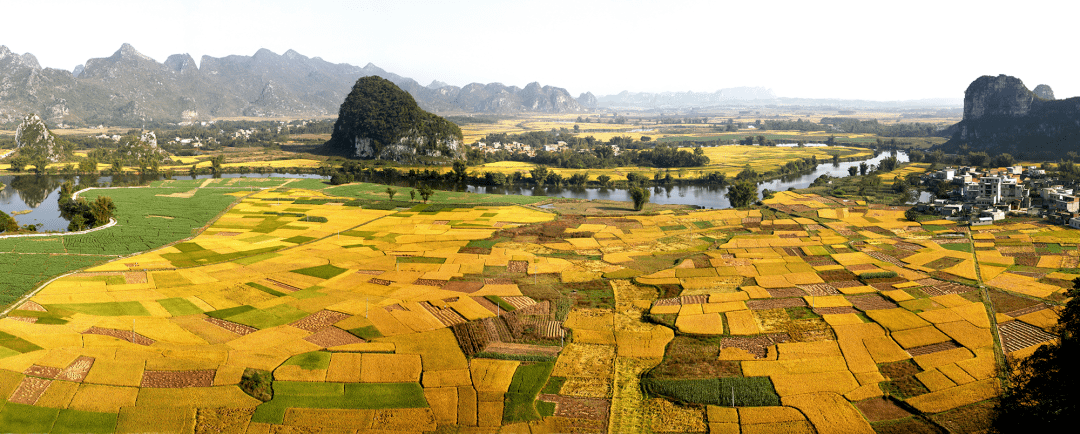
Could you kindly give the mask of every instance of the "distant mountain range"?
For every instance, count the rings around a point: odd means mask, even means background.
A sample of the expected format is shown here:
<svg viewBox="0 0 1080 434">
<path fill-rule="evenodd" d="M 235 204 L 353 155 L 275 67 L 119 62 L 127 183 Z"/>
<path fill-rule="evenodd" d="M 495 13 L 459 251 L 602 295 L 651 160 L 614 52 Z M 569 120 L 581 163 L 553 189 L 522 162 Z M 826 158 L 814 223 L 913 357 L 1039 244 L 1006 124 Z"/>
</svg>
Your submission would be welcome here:
<svg viewBox="0 0 1080 434">
<path fill-rule="evenodd" d="M 426 86 L 408 78 L 384 70 L 370 63 L 364 67 L 330 63 L 318 57 L 310 58 L 291 50 L 279 55 L 263 48 L 251 56 L 203 57 L 198 63 L 188 54 L 171 55 L 162 64 L 142 54 L 126 43 L 111 56 L 91 59 L 71 71 L 42 67 L 32 54 L 17 54 L 0 45 L 0 124 L 15 125 L 28 113 L 37 113 L 51 125 L 89 126 L 104 125 L 136 127 L 226 117 L 305 117 L 334 115 L 358 78 L 372 75 L 386 78 L 412 95 L 422 109 L 437 113 L 581 113 L 601 109 L 685 110 L 715 107 L 781 105 L 884 108 L 959 107 L 961 101 L 945 99 L 890 102 L 826 99 L 781 98 L 762 87 L 727 88 L 714 92 L 623 93 L 597 97 L 587 91 L 575 99 L 565 89 L 531 82 L 523 88 L 496 83 L 453 86 L 436 80 Z"/>
<path fill-rule="evenodd" d="M 152 123 L 169 123 L 223 117 L 250 116 L 262 117 L 335 115 L 351 88 L 359 78 L 374 75 L 386 78 L 410 93 L 425 110 L 437 112 L 470 112 L 503 113 L 528 112 L 557 113 L 587 111 L 565 89 L 532 83 L 523 88 L 498 83 L 451 86 L 436 82 L 424 87 L 412 79 L 388 72 L 371 64 L 361 68 L 347 64 L 334 64 L 317 57 L 309 58 L 291 50 L 281 55 L 262 48 L 252 56 L 233 55 L 220 58 L 204 56 L 199 64 L 188 54 L 171 55 L 162 64 L 140 53 L 127 43 L 109 57 L 92 59 L 70 71 L 41 67 L 33 54 L 15 54 L 5 46 L 0 46 L 0 123 L 16 123 L 27 113 L 38 113 L 51 124 L 137 126 Z"/>
</svg>

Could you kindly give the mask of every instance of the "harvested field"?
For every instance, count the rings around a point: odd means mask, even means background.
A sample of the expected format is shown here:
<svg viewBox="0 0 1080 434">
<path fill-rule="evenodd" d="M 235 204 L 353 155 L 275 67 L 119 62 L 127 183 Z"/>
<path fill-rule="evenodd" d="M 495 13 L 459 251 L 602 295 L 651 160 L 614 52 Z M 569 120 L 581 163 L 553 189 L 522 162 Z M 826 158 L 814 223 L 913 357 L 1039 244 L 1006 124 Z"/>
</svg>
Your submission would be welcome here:
<svg viewBox="0 0 1080 434">
<path fill-rule="evenodd" d="M 45 379 L 32 377 L 25 377 L 8 399 L 8 401 L 19 404 L 34 405 L 53 381 Z"/>
<path fill-rule="evenodd" d="M 137 333 L 131 331 L 97 327 L 90 327 L 90 328 L 83 332 L 83 334 L 93 334 L 114 337 L 129 342 L 141 345 L 148 346 L 152 345 L 155 341 Z"/>
<path fill-rule="evenodd" d="M 912 357 L 917 356 L 936 353 L 939 352 L 946 351 L 957 348 L 961 348 L 960 345 L 952 341 L 911 348 L 906 350 Z"/>
<path fill-rule="evenodd" d="M 64 369 L 56 375 L 55 379 L 76 382 L 82 382 L 93 366 L 96 358 L 85 356 L 80 356 Z"/>
<path fill-rule="evenodd" d="M 248 326 L 216 318 L 208 317 L 203 320 L 235 334 L 242 336 L 256 332 L 258 329 Z"/>
<path fill-rule="evenodd" d="M 767 354 L 767 348 L 776 344 L 790 341 L 791 339 L 789 335 L 785 333 L 776 333 L 772 334 L 766 334 L 749 337 L 726 337 L 721 340 L 720 348 L 738 348 L 758 358 L 764 358 Z"/>
<path fill-rule="evenodd" d="M 773 299 L 750 300 L 746 302 L 747 307 L 752 310 L 759 310 L 780 309 L 792 307 L 806 307 L 807 305 L 806 301 L 802 298 L 771 298 Z"/>
<path fill-rule="evenodd" d="M 212 386 L 217 370 L 175 371 L 157 371 L 145 370 L 141 382 L 141 387 L 162 388 L 208 387 Z"/>
<path fill-rule="evenodd" d="M 861 294 L 847 297 L 853 306 L 858 309 L 864 311 L 870 310 L 893 309 L 899 307 L 899 306 L 892 302 L 877 294 Z"/>
<path fill-rule="evenodd" d="M 348 319 L 351 315 L 346 314 L 339 312 L 327 310 L 321 310 L 288 325 L 310 332 L 316 332 L 324 328 L 332 326 L 335 323 Z"/>
<path fill-rule="evenodd" d="M 321 347 L 325 348 L 362 343 L 366 341 L 346 331 L 333 326 L 329 326 L 321 329 L 314 333 L 302 339 L 306 341 Z"/>
<path fill-rule="evenodd" d="M 999 330 L 1004 346 L 1003 350 L 1007 353 L 1009 353 L 1057 339 L 1057 336 L 1046 332 L 1040 328 L 1021 321 L 1011 321 L 1007 323 L 999 325 Z"/>
<path fill-rule="evenodd" d="M 489 344 L 485 347 L 484 352 L 489 353 L 493 353 L 522 356 L 527 355 L 534 355 L 550 357 L 557 357 L 562 348 L 557 346 L 536 345 L 512 343 L 500 342 L 494 342 Z"/>
<path fill-rule="evenodd" d="M 539 394 L 538 399 L 555 404 L 555 416 L 600 421 L 606 425 L 610 415 L 611 405 L 611 401 L 607 399 L 581 398 L 550 394 Z"/>
<path fill-rule="evenodd" d="M 913 416 L 912 413 L 899 406 L 893 401 L 886 397 L 877 397 L 855 402 L 854 404 L 866 417 L 871 422 L 876 422 L 890 420 L 900 419 Z"/>
</svg>

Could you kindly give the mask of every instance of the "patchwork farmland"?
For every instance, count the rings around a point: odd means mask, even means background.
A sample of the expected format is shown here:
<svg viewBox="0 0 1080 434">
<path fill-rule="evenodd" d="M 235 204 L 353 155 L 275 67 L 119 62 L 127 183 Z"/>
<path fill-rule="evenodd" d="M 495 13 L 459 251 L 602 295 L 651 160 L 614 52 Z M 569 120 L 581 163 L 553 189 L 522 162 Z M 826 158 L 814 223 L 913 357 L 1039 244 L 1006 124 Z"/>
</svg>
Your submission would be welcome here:
<svg viewBox="0 0 1080 434">
<path fill-rule="evenodd" d="M 992 399 L 1001 393 L 997 368 L 1004 357 L 1021 357 L 1054 338 L 1055 313 L 1078 270 L 1080 231 L 1034 222 L 1017 222 L 968 229 L 946 221 L 907 222 L 902 209 L 792 192 L 778 192 L 758 210 L 665 211 L 650 215 L 604 216 L 560 215 L 515 199 L 439 192 L 434 202 L 376 206 L 377 186 L 361 184 L 331 188 L 316 182 L 279 180 L 270 186 L 253 181 L 227 181 L 237 202 L 197 236 L 154 250 L 87 267 L 45 285 L 0 321 L 0 432 L 429 432 L 457 427 L 466 432 L 883 432 L 986 429 Z M 177 182 L 153 187 L 175 189 L 159 200 L 187 201 L 213 186 Z"/>
</svg>

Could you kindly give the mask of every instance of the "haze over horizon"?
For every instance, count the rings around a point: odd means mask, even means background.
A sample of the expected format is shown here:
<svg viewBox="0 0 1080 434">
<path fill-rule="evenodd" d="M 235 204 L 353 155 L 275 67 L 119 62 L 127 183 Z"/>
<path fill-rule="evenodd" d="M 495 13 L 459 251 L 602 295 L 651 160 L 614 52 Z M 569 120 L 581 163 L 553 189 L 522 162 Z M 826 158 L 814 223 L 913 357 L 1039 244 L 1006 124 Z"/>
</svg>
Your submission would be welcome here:
<svg viewBox="0 0 1080 434">
<path fill-rule="evenodd" d="M 32 53 L 43 66 L 68 70 L 95 57 L 108 57 L 125 43 L 161 63 L 171 54 L 189 53 L 195 58 L 253 54 L 262 47 L 279 54 L 291 49 L 310 57 L 362 66 L 369 63 L 424 84 L 437 80 L 454 85 L 495 82 L 522 87 L 531 82 L 565 88 L 574 96 L 589 90 L 598 96 L 622 92 L 711 91 L 729 87 L 756 86 L 768 88 L 781 97 L 901 100 L 932 98 L 962 98 L 967 85 L 980 76 L 1006 74 L 1020 78 L 1029 88 L 1048 83 L 1060 99 L 1080 94 L 1080 85 L 1072 78 L 1075 62 L 1053 42 L 1071 40 L 1068 21 L 1077 7 L 1042 1 L 1024 3 L 1040 32 L 1006 31 L 1025 22 L 1014 8 L 996 8 L 975 2 L 906 1 L 901 7 L 849 1 L 803 2 L 781 1 L 767 8 L 696 1 L 646 2 L 525 1 L 508 3 L 489 0 L 469 0 L 465 2 L 311 0 L 302 4 L 281 0 L 256 1 L 164 0 L 147 9 L 146 3 L 127 0 L 84 2 L 64 0 L 7 5 L 8 16 L 28 16 L 50 10 L 46 23 L 67 37 L 50 37 L 41 20 L 9 20 L 0 31 L 0 43 L 18 54 Z"/>
</svg>

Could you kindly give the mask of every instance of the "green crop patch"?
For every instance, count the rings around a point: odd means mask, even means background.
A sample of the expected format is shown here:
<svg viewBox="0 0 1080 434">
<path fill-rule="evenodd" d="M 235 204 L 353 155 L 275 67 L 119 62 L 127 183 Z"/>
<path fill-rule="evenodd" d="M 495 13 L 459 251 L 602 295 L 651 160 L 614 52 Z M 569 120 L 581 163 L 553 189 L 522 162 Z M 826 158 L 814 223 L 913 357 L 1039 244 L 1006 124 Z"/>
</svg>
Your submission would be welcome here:
<svg viewBox="0 0 1080 434">
<path fill-rule="evenodd" d="M 256 310 L 255 307 L 248 305 L 242 305 L 234 307 L 206 312 L 204 313 L 210 317 L 220 319 L 226 319 L 232 316 L 237 315 Z"/>
<path fill-rule="evenodd" d="M 396 260 L 397 263 L 410 263 L 433 264 L 444 264 L 447 258 L 434 257 L 412 256 L 399 256 Z"/>
<path fill-rule="evenodd" d="M 325 279 L 329 279 L 348 271 L 345 269 L 328 264 L 325 265 L 295 270 L 291 270 L 294 273 Z"/>
<path fill-rule="evenodd" d="M 16 351 L 20 353 L 25 353 L 43 349 L 39 346 L 22 338 L 3 332 L 0 332 L 0 346 Z"/>
<path fill-rule="evenodd" d="M 97 434 L 115 433 L 118 415 L 113 413 L 104 413 L 81 411 L 69 409 L 60 409 L 50 431 L 51 434 L 73 434 L 78 433 Z"/>
<path fill-rule="evenodd" d="M 707 229 L 713 227 L 713 226 L 712 222 L 708 221 L 694 221 L 693 223 L 697 228 L 702 229 Z"/>
<path fill-rule="evenodd" d="M 188 242 L 184 243 L 175 244 L 174 247 L 184 253 L 188 253 L 200 251 L 205 250 L 204 248 L 193 242 Z"/>
<path fill-rule="evenodd" d="M 642 384 L 649 393 L 670 398 L 682 402 L 708 405 L 729 406 L 780 406 L 780 400 L 769 377 L 724 377 L 722 378 L 683 380 L 647 378 L 642 380 Z"/>
<path fill-rule="evenodd" d="M 283 296 L 287 294 L 280 292 L 260 284 L 253 282 L 248 282 L 246 285 L 271 295 L 278 296 Z"/>
<path fill-rule="evenodd" d="M 488 295 L 484 298 L 499 306 L 502 310 L 509 312 L 517 309 L 511 305 L 502 299 L 502 298 L 495 295 Z"/>
<path fill-rule="evenodd" d="M 156 301 L 173 316 L 182 316 L 203 313 L 203 310 L 191 302 L 183 298 L 171 298 L 158 300 Z"/>
<path fill-rule="evenodd" d="M 247 257 L 237 259 L 232 262 L 242 265 L 250 265 L 266 260 L 274 258 L 281 256 L 281 254 L 270 252 Z"/>
<path fill-rule="evenodd" d="M 378 330 L 375 326 L 366 326 L 347 330 L 348 332 L 356 336 L 366 340 L 370 340 L 384 336 Z"/>
<path fill-rule="evenodd" d="M 956 251 L 969 253 L 973 252 L 973 245 L 970 243 L 946 243 L 941 246 L 946 249 Z"/>
<path fill-rule="evenodd" d="M 273 399 L 258 406 L 252 418 L 252 422 L 279 424 L 283 423 L 285 411 L 289 408 L 360 409 L 409 408 L 422 408 L 428 406 L 422 387 L 417 383 L 315 383 L 275 381 L 273 386 L 274 394 Z"/>
<path fill-rule="evenodd" d="M 282 240 L 282 241 L 296 244 L 300 244 L 311 241 L 315 240 L 317 238 L 305 236 L 295 236 Z M 304 229 L 303 227 L 299 229 Z"/>
<path fill-rule="evenodd" d="M 0 414 L 0 432 L 11 433 L 38 433 L 49 432 L 57 418 L 60 409 L 40 407 L 9 402 L 5 404 Z"/>
<path fill-rule="evenodd" d="M 302 318 L 309 314 L 288 304 L 281 304 L 265 309 L 252 310 L 230 316 L 229 315 L 228 320 L 260 329 L 264 329 L 293 322 Z"/>
<path fill-rule="evenodd" d="M 306 370 L 313 370 L 328 369 L 331 361 L 331 353 L 322 351 L 317 351 L 313 352 L 303 353 L 291 357 L 282 364 L 284 366 L 298 366 Z"/>
<path fill-rule="evenodd" d="M 46 306 L 46 310 L 53 306 L 74 312 L 99 316 L 150 316 L 150 314 L 141 303 L 134 301 L 128 301 L 125 302 L 87 303 L 65 304 L 59 304 Z"/>
<path fill-rule="evenodd" d="M 542 363 L 524 364 L 519 366 L 515 372 L 508 390 L 505 395 L 503 422 L 517 422 L 538 420 L 542 417 L 534 404 L 537 395 L 545 385 L 554 366 L 554 362 L 546 362 Z"/>
</svg>

